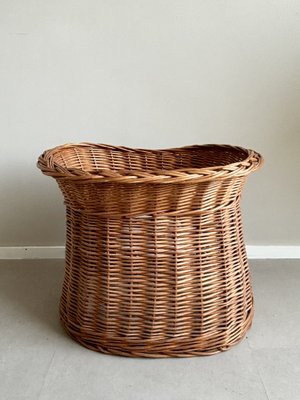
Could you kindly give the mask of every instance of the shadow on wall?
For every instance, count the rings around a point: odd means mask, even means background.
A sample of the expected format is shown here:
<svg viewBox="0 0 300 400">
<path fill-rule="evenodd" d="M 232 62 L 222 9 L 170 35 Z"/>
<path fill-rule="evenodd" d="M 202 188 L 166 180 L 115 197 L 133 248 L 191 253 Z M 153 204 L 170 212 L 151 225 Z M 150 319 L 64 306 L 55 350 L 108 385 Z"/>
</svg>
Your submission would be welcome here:
<svg viewBox="0 0 300 400">
<path fill-rule="evenodd" d="M 266 161 L 261 171 L 251 177 L 244 188 L 242 205 L 245 228 L 246 244 L 293 244 L 297 245 L 300 241 L 300 232 L 298 228 L 298 222 L 300 218 L 300 210 L 298 206 L 298 200 L 300 196 L 299 164 L 300 134 L 294 129 L 283 131 L 284 126 L 279 126 L 278 132 L 265 132 L 260 142 L 256 139 L 255 143 L 248 141 L 243 145 L 256 149 L 261 152 Z M 14 165 L 13 172 L 8 171 L 1 176 L 9 176 L 9 178 L 1 183 L 0 202 L 0 246 L 62 246 L 65 241 L 65 207 L 63 203 L 63 197 L 54 179 L 43 175 L 35 166 L 34 160 L 29 160 L 33 163 L 25 168 L 22 164 Z M 243 144 L 242 140 L 236 142 Z"/>
<path fill-rule="evenodd" d="M 65 238 L 65 208 L 63 202 L 63 198 L 55 180 L 46 177 L 36 168 L 33 160 L 32 165 L 25 167 L 19 164 L 13 166 L 13 171 L 7 171 L 8 179 L 1 183 L 0 204 L 1 202 L 0 213 L 0 246 L 40 246 L 63 245 Z"/>
<path fill-rule="evenodd" d="M 276 82 L 277 86 L 273 97 L 270 92 L 263 101 L 264 107 L 268 101 L 269 113 L 260 111 L 261 132 L 252 134 L 255 139 L 249 147 L 255 147 L 264 155 L 265 163 L 260 173 L 250 178 L 246 185 L 243 200 L 243 205 L 246 239 L 247 244 L 262 245 L 300 245 L 300 232 L 299 228 L 300 210 L 298 205 L 300 196 L 300 181 L 299 177 L 300 167 L 299 157 L 300 147 L 300 91 L 295 90 L 295 81 L 300 83 L 300 76 L 294 77 L 280 84 Z M 261 105 L 258 97 L 258 107 Z M 252 116 L 255 122 L 255 115 Z"/>
</svg>

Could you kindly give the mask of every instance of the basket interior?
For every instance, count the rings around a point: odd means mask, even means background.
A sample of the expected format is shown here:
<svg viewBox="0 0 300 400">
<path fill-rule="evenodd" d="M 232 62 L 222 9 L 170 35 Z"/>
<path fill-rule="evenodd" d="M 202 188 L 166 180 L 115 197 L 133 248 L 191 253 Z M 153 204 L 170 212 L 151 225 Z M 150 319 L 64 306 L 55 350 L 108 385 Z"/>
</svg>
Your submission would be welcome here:
<svg viewBox="0 0 300 400">
<path fill-rule="evenodd" d="M 95 173 L 100 170 L 110 170 L 114 171 L 127 170 L 155 171 L 160 170 L 172 170 L 188 168 L 204 168 L 222 166 L 242 161 L 246 159 L 248 155 L 247 150 L 235 147 L 216 145 L 194 146 L 176 149 L 160 150 L 146 150 L 122 148 L 112 148 L 108 146 L 78 145 L 73 145 L 63 148 L 55 153 L 53 161 L 57 164 L 68 169 L 78 169 Z"/>
</svg>

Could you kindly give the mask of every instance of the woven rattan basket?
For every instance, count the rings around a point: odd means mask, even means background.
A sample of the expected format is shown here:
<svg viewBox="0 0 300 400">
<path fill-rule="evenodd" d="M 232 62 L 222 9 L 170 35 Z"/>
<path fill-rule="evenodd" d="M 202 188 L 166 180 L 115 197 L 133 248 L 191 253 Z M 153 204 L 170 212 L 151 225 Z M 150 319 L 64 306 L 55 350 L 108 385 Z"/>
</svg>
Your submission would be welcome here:
<svg viewBox="0 0 300 400">
<path fill-rule="evenodd" d="M 43 173 L 56 179 L 63 193 L 67 211 L 66 268 L 60 307 L 61 320 L 68 333 L 86 347 L 101 352 L 129 356 L 162 357 L 206 355 L 225 350 L 241 340 L 250 326 L 253 315 L 253 299 L 243 235 L 240 208 L 241 191 L 247 176 L 261 165 L 262 157 L 252 150 L 225 145 L 206 145 L 154 151 L 87 143 L 63 145 L 44 152 L 37 162 Z"/>
</svg>

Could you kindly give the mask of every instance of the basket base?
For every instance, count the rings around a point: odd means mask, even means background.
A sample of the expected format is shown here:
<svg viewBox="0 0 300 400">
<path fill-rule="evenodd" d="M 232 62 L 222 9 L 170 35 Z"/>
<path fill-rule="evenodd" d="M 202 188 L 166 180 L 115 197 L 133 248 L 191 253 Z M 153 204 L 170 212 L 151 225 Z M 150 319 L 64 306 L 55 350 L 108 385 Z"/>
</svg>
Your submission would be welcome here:
<svg viewBox="0 0 300 400">
<path fill-rule="evenodd" d="M 245 321 L 237 327 L 220 332 L 204 337 L 179 339 L 149 340 L 129 340 L 125 338 L 110 337 L 102 335 L 83 333 L 68 324 L 61 312 L 61 322 L 68 335 L 83 346 L 91 350 L 107 354 L 129 357 L 158 358 L 207 356 L 228 350 L 233 346 L 239 343 L 244 338 L 252 323 L 254 312 L 253 305 Z"/>
</svg>

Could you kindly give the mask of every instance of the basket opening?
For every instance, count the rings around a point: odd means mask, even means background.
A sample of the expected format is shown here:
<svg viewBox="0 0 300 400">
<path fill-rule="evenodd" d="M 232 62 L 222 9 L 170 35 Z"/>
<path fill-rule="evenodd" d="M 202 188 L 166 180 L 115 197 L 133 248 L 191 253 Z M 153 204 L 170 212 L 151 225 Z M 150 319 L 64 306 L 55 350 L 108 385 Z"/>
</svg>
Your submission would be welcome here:
<svg viewBox="0 0 300 400">
<path fill-rule="evenodd" d="M 112 148 L 104 146 L 90 145 L 75 145 L 62 149 L 54 155 L 54 162 L 59 165 L 68 169 L 77 169 L 94 173 L 102 169 L 115 171 L 126 170 L 138 170 L 151 172 L 157 170 L 172 170 L 188 168 L 203 168 L 223 166 L 245 160 L 248 156 L 247 150 L 235 147 L 216 145 L 192 146 L 175 149 L 159 150 L 146 150 L 122 148 Z"/>
</svg>

